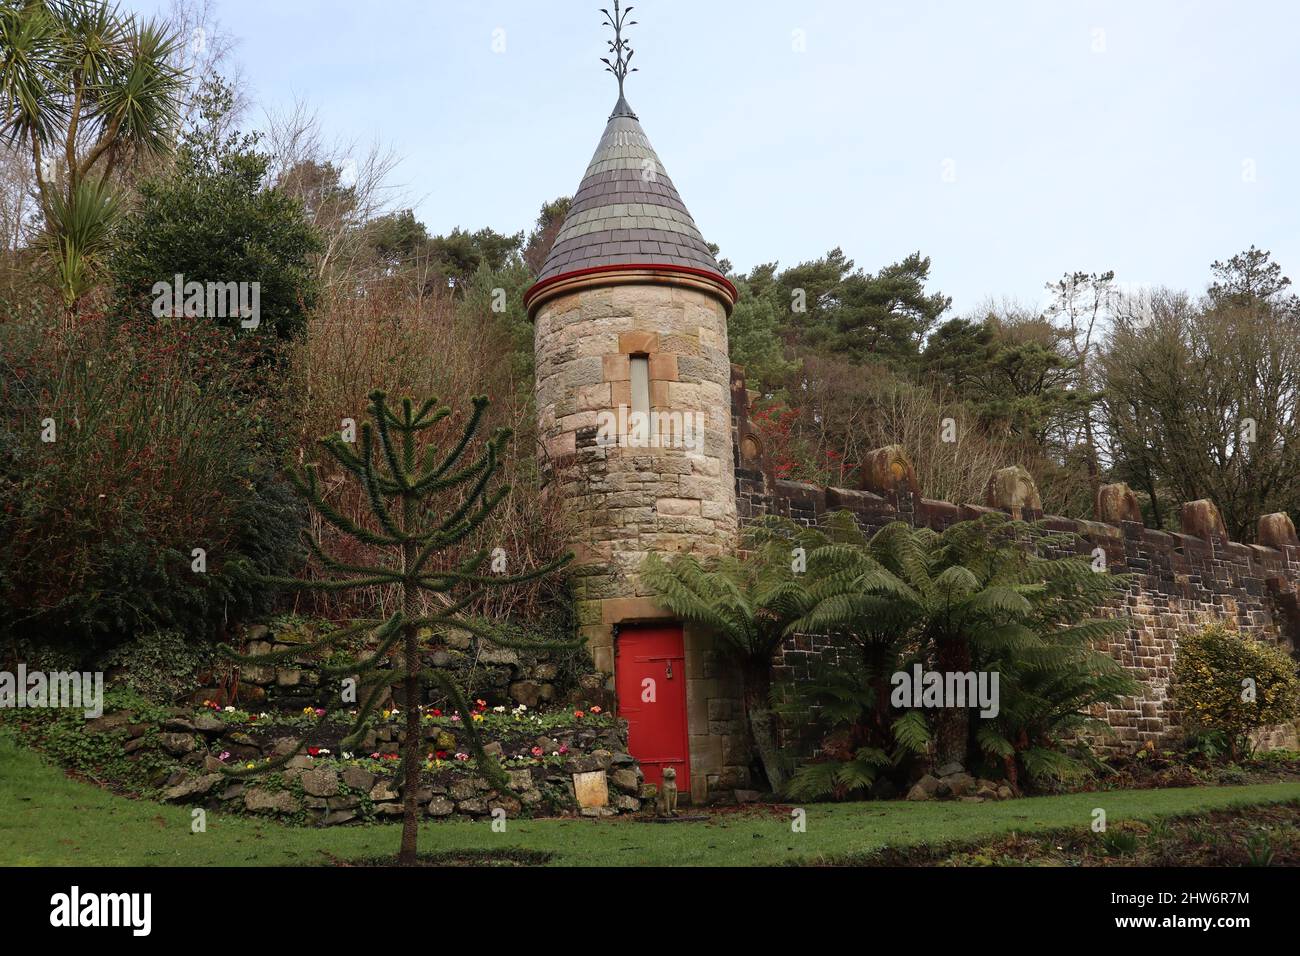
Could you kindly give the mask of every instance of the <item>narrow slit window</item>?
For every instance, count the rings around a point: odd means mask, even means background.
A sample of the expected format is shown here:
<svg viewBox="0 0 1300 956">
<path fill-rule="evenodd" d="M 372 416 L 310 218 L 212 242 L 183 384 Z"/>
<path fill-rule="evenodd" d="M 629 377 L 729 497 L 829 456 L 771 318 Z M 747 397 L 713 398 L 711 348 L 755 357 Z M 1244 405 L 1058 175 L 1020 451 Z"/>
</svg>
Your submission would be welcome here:
<svg viewBox="0 0 1300 956">
<path fill-rule="evenodd" d="M 649 360 L 647 355 L 632 355 L 630 359 L 631 411 L 648 414 L 650 410 L 649 379 Z"/>
</svg>

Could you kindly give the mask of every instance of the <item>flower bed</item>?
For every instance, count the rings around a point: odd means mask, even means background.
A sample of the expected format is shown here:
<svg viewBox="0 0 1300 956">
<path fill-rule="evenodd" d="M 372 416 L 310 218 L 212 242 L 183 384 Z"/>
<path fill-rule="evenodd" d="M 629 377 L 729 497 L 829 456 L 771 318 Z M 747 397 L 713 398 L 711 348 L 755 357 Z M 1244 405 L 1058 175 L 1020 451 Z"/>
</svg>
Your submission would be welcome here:
<svg viewBox="0 0 1300 956">
<path fill-rule="evenodd" d="M 401 789 L 395 778 L 405 714 L 385 709 L 355 752 L 344 752 L 340 742 L 349 729 L 349 714 L 336 714 L 320 727 L 321 712 L 309 707 L 297 713 L 253 712 L 207 702 L 196 710 L 157 707 L 123 696 L 118 707 L 91 721 L 69 712 L 28 712 L 19 734 L 72 768 L 119 790 L 227 811 L 272 815 L 298 824 L 335 825 L 395 818 L 402 813 Z M 467 716 L 427 707 L 420 717 L 426 746 L 417 799 L 428 817 L 485 816 L 500 808 L 508 817 L 569 814 L 607 816 L 641 810 L 644 776 L 626 748 L 627 722 L 610 717 L 601 708 L 540 712 L 523 705 L 490 707 L 481 699 Z M 497 792 L 476 774 L 467 743 L 466 720 L 475 722 L 488 752 L 500 760 L 509 781 L 509 791 Z M 233 775 L 293 751 L 305 735 L 308 746 L 277 772 L 248 776 Z"/>
</svg>

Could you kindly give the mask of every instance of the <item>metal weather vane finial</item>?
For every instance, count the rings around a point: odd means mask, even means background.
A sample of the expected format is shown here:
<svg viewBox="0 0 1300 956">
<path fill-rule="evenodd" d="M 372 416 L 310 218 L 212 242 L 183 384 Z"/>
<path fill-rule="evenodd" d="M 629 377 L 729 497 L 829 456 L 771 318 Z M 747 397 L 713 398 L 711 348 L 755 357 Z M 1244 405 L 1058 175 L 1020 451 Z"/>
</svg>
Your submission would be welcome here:
<svg viewBox="0 0 1300 956">
<path fill-rule="evenodd" d="M 619 96 L 622 101 L 624 93 L 624 81 L 628 73 L 637 71 L 637 67 L 629 67 L 634 52 L 629 42 L 622 38 L 622 28 L 636 25 L 636 21 L 627 22 L 627 17 L 634 8 L 630 6 L 621 12 L 619 0 L 615 0 L 613 14 L 603 7 L 600 12 L 604 15 L 606 25 L 612 27 L 616 33 L 614 39 L 608 42 L 609 49 L 614 58 L 612 62 L 609 58 L 600 58 L 606 66 L 606 71 L 614 74 L 619 84 Z"/>
</svg>

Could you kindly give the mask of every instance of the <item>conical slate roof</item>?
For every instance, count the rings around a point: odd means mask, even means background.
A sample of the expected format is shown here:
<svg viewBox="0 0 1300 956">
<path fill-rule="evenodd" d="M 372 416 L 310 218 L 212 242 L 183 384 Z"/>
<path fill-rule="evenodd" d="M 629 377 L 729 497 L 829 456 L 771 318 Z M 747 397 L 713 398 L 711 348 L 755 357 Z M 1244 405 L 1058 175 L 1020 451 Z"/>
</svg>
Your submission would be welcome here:
<svg viewBox="0 0 1300 956">
<path fill-rule="evenodd" d="M 581 270 L 620 265 L 660 265 L 701 270 L 725 278 L 632 110 L 621 96 L 578 189 L 568 214 L 538 278 L 538 283 Z"/>
</svg>

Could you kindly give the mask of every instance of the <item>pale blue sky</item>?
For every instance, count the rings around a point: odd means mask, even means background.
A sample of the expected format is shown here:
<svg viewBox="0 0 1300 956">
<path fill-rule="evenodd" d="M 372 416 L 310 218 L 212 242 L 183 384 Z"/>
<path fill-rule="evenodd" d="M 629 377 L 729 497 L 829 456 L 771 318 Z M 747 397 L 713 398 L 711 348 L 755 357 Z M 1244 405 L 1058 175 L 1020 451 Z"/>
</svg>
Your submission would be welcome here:
<svg viewBox="0 0 1300 956">
<path fill-rule="evenodd" d="M 872 0 L 640 0 L 630 34 L 641 71 L 628 78 L 627 95 L 704 235 L 741 269 L 775 259 L 789 266 L 837 246 L 871 270 L 919 249 L 933 259 L 932 286 L 952 296 L 956 312 L 972 309 L 989 296 L 1039 303 L 1043 284 L 1067 270 L 1113 268 L 1119 281 L 1203 290 L 1210 262 L 1255 244 L 1268 249 L 1300 283 L 1300 5 L 1288 2 L 876 2 Z M 404 158 L 397 175 L 418 215 L 436 233 L 458 225 L 516 231 L 530 226 L 542 201 L 575 190 L 617 95 L 598 61 L 606 37 L 595 0 L 215 0 L 220 24 L 241 41 L 236 53 L 255 101 L 254 119 L 301 96 L 318 109 L 328 131 L 346 139 L 386 141 Z M 166 7 L 166 0 L 125 0 L 138 11 Z M 494 30 L 504 30 L 505 52 L 493 50 Z"/>
</svg>

